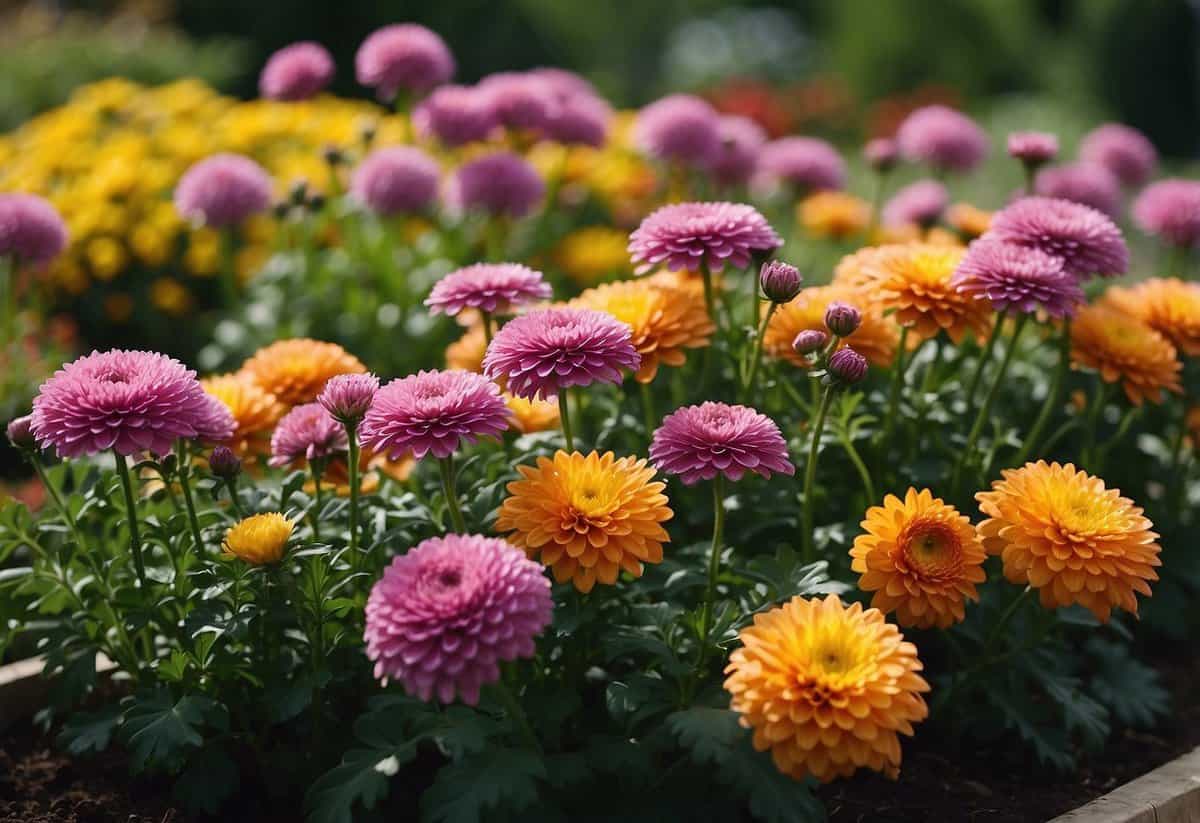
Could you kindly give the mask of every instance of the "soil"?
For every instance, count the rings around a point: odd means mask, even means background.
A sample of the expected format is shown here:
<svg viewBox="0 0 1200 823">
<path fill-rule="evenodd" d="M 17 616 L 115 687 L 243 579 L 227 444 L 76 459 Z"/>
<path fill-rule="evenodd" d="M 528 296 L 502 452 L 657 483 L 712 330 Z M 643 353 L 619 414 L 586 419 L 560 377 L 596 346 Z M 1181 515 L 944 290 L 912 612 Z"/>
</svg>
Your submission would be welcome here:
<svg viewBox="0 0 1200 823">
<path fill-rule="evenodd" d="M 896 783 L 868 773 L 820 789 L 832 823 L 914 823 L 934 820 L 949 823 L 1028 823 L 1043 821 L 1077 807 L 1200 745 L 1200 653 L 1176 648 L 1170 661 L 1159 661 L 1159 668 L 1173 696 L 1173 711 L 1162 727 L 1151 732 L 1128 730 L 1114 738 L 1105 749 L 1083 760 L 1078 773 L 1068 778 L 1040 768 L 1033 761 L 1012 761 L 995 752 L 979 751 L 948 754 L 935 735 L 919 735 L 905 743 L 902 778 Z M 191 823 L 191 819 L 172 804 L 168 786 L 161 782 L 130 780 L 123 757 L 115 750 L 98 757 L 76 760 L 56 750 L 50 740 L 26 724 L 0 734 L 0 823 Z M 258 817 L 257 823 L 276 823 Z"/>
</svg>

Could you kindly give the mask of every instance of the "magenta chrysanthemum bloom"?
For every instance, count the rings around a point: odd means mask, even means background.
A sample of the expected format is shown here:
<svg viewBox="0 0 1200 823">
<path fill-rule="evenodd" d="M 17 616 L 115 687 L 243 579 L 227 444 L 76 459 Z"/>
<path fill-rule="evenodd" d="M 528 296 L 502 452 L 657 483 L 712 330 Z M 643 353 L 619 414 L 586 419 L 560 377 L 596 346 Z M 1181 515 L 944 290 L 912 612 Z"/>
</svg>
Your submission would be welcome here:
<svg viewBox="0 0 1200 823">
<path fill-rule="evenodd" d="M 272 181 L 266 171 L 254 161 L 241 155 L 223 153 L 211 156 L 191 166 L 181 178 L 174 191 L 174 202 L 177 211 L 186 218 L 213 228 L 225 228 L 238 224 L 251 215 L 269 208 L 272 201 Z"/>
<path fill-rule="evenodd" d="M 717 183 L 727 186 L 741 185 L 748 182 L 756 169 L 760 152 L 767 142 L 766 132 L 757 122 L 747 117 L 736 115 L 720 116 L 718 127 L 719 144 L 708 169 Z"/>
<path fill-rule="evenodd" d="M 509 425 L 510 413 L 495 383 L 472 371 L 424 371 L 391 381 L 380 389 L 362 422 L 361 433 L 362 442 L 376 452 L 387 452 L 394 460 L 410 452 L 419 460 L 429 453 L 440 459 L 450 457 L 464 441 L 472 444 L 482 437 L 498 438 Z"/>
<path fill-rule="evenodd" d="M 735 482 L 749 470 L 769 479 L 772 473 L 794 474 L 795 468 L 788 458 L 787 445 L 776 423 L 751 407 L 709 401 L 699 405 L 682 407 L 667 416 L 654 434 L 649 454 L 652 463 L 665 473 L 678 475 L 685 485 L 692 485 L 701 480 L 709 480 L 720 474 Z"/>
<path fill-rule="evenodd" d="M 488 99 L 497 121 L 506 128 L 520 131 L 539 132 L 544 130 L 557 110 L 558 99 L 550 84 L 537 74 L 517 72 L 499 72 L 483 78 L 479 84 L 479 89 Z"/>
<path fill-rule="evenodd" d="M 0 257 L 14 257 L 20 262 L 41 265 L 49 262 L 59 255 L 67 243 L 68 233 L 62 218 L 49 202 L 35 195 L 15 193 L 0 194 Z"/>
<path fill-rule="evenodd" d="M 296 101 L 308 99 L 324 89 L 332 81 L 335 71 L 334 61 L 328 50 L 318 43 L 311 41 L 302 41 L 287 46 L 273 53 L 264 66 L 259 78 L 259 93 L 266 98 L 285 101 Z"/>
<path fill-rule="evenodd" d="M 337 375 L 329 379 L 318 397 L 317 402 L 335 419 L 345 425 L 356 425 L 368 412 L 381 385 L 378 377 L 370 373 L 353 373 Z"/>
<path fill-rule="evenodd" d="M 275 467 L 284 467 L 303 461 L 308 463 L 348 453 L 349 446 L 347 434 L 342 424 L 335 420 L 320 403 L 314 402 L 297 406 L 287 413 L 278 423 L 271 439 L 271 457 L 268 464 Z"/>
<path fill-rule="evenodd" d="M 780 182 L 803 191 L 838 190 L 844 187 L 846 175 L 845 164 L 837 150 L 824 140 L 806 137 L 785 137 L 767 143 L 760 152 L 758 162 L 758 172 L 768 182 Z"/>
<path fill-rule="evenodd" d="M 375 89 L 380 100 L 391 100 L 400 92 L 422 94 L 450 80 L 455 70 L 454 58 L 442 38 L 424 26 L 409 23 L 388 25 L 375 31 L 362 42 L 355 56 L 356 76 L 360 84 Z"/>
<path fill-rule="evenodd" d="M 948 204 L 949 195 L 944 185 L 934 180 L 920 180 L 902 188 L 894 194 L 884 206 L 881 216 L 883 224 L 890 227 L 900 227 L 908 225 L 929 226 L 937 222 Z"/>
<path fill-rule="evenodd" d="M 973 120 L 960 112 L 942 105 L 932 105 L 917 109 L 907 116 L 897 131 L 896 139 L 901 155 L 911 162 L 923 163 L 939 171 L 967 172 L 978 166 L 987 154 L 989 142 L 986 134 Z"/>
<path fill-rule="evenodd" d="M 491 380 L 505 378 L 509 392 L 520 397 L 549 399 L 565 388 L 596 383 L 621 383 L 621 369 L 636 370 L 640 364 L 640 357 L 632 343 L 630 327 L 606 313 L 582 308 L 558 307 L 533 311 L 510 321 L 499 330 L 487 350 L 483 363 L 484 374 Z"/>
<path fill-rule="evenodd" d="M 1041 196 L 1068 200 L 1094 208 L 1112 217 L 1119 213 L 1121 197 L 1120 181 L 1104 167 L 1093 163 L 1084 162 L 1045 168 L 1036 175 L 1034 186 L 1035 192 Z"/>
<path fill-rule="evenodd" d="M 1076 307 L 1086 299 L 1077 278 L 1067 270 L 1062 259 L 1035 248 L 1024 247 L 985 236 L 970 245 L 954 276 L 953 282 L 959 292 L 990 301 L 997 311 L 1014 310 L 1023 313 L 1031 313 L 1040 309 L 1053 316 L 1061 318 L 1074 314 Z"/>
<path fill-rule="evenodd" d="M 1143 231 L 1175 246 L 1189 248 L 1200 242 L 1200 182 L 1182 179 L 1166 179 L 1147 186 L 1132 204 L 1132 218 Z"/>
<path fill-rule="evenodd" d="M 989 236 L 1028 248 L 1034 248 L 1062 259 L 1067 270 L 1079 279 L 1096 275 L 1111 276 L 1125 273 L 1129 263 L 1129 252 L 1121 231 L 1108 216 L 1092 208 L 1066 200 L 1042 197 L 1026 197 L 1018 200 L 993 215 L 989 230 Z"/>
<path fill-rule="evenodd" d="M 215 397 L 206 393 L 206 408 L 196 424 L 196 432 L 195 439 L 208 444 L 218 444 L 227 441 L 233 436 L 235 428 L 235 421 L 228 407 L 221 401 Z"/>
<path fill-rule="evenodd" d="M 500 538 L 453 534 L 427 539 L 393 561 L 373 587 L 365 609 L 366 654 L 375 664 L 375 678 L 382 680 L 397 679 L 407 692 L 427 701 L 452 702 L 456 697 L 470 705 L 478 703 L 481 687 L 500 679 L 499 663 L 534 655 L 536 639 L 551 621 L 553 606 L 550 583 L 538 562 L 526 558 L 520 550 Z"/>
<path fill-rule="evenodd" d="M 533 211 L 545 195 L 545 184 L 534 168 L 523 158 L 511 152 L 503 151 L 486 155 L 464 164 L 457 171 L 452 181 L 448 199 L 463 211 L 478 210 L 494 215 L 521 217 Z"/>
<path fill-rule="evenodd" d="M 719 148 L 719 115 L 709 103 L 696 96 L 684 94 L 673 94 L 648 105 L 639 111 L 634 127 L 636 144 L 648 155 L 661 160 L 675 162 L 697 167 L 709 167 Z"/>
<path fill-rule="evenodd" d="M 875 138 L 867 142 L 863 149 L 863 158 L 876 172 L 885 173 L 891 170 L 896 164 L 899 158 L 899 149 L 894 139 L 886 138 Z"/>
<path fill-rule="evenodd" d="M 558 67 L 549 66 L 532 69 L 526 73 L 545 82 L 556 96 L 563 99 L 579 96 L 598 96 L 595 87 L 585 78 L 577 73 Z"/>
<path fill-rule="evenodd" d="M 612 116 L 612 110 L 608 103 L 597 96 L 578 94 L 559 101 L 552 115 L 543 128 L 543 133 L 547 138 L 566 145 L 583 145 L 599 147 L 604 145 Z"/>
<path fill-rule="evenodd" d="M 194 373 L 177 360 L 156 352 L 112 350 L 92 353 L 65 365 L 43 384 L 33 402 L 32 430 L 41 447 L 54 447 L 59 456 L 68 459 L 90 455 L 112 448 L 121 456 L 148 451 L 160 456 L 168 454 L 177 438 L 190 439 L 212 430 L 214 409 Z"/>
<path fill-rule="evenodd" d="M 1035 168 L 1055 159 L 1059 150 L 1059 143 L 1056 135 L 1042 132 L 1016 132 L 1009 135 L 1007 139 L 1007 151 L 1010 156 L 1028 166 Z"/>
<path fill-rule="evenodd" d="M 552 288 L 545 281 L 541 272 L 517 263 L 481 263 L 462 268 L 448 274 L 436 283 L 425 303 L 433 314 L 442 313 L 453 316 L 468 308 L 478 309 L 490 313 L 500 312 L 505 313 L 517 306 L 549 299 L 552 295 Z"/>
<path fill-rule="evenodd" d="M 485 140 L 498 124 L 490 99 L 477 87 L 446 85 L 438 88 L 413 109 L 412 119 L 417 131 L 426 138 L 435 138 L 446 146 L 455 147 L 471 142 Z"/>
<path fill-rule="evenodd" d="M 436 197 L 439 182 L 440 170 L 435 160 L 421 150 L 410 147 L 394 146 L 375 150 L 368 155 L 355 170 L 351 182 L 351 192 L 356 199 L 377 214 L 385 216 L 403 213 L 419 213 L 428 209 Z"/>
<path fill-rule="evenodd" d="M 1081 160 L 1105 167 L 1124 185 L 1132 187 L 1145 183 L 1153 173 L 1158 163 L 1157 151 L 1149 139 L 1137 129 L 1118 123 L 1108 123 L 1098 127 L 1085 136 L 1080 145 L 1079 156 Z"/>
<path fill-rule="evenodd" d="M 754 253 L 767 253 L 782 245 L 782 241 L 763 215 L 750 205 L 725 202 L 690 202 L 663 206 L 647 216 L 630 236 L 628 249 L 640 275 L 664 263 L 671 270 L 685 269 L 695 271 L 705 264 L 712 270 L 721 269 L 727 262 L 737 269 L 750 266 Z"/>
</svg>

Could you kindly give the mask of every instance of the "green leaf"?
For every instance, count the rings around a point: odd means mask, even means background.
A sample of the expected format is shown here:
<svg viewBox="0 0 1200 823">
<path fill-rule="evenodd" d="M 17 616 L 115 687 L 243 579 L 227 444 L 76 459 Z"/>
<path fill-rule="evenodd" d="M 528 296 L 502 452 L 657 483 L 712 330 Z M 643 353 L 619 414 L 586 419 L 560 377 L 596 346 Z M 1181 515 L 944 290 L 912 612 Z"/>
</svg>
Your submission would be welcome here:
<svg viewBox="0 0 1200 823">
<path fill-rule="evenodd" d="M 173 704 L 166 692 L 160 692 L 148 697 L 128 698 L 122 736 L 131 753 L 131 765 L 134 772 L 140 772 L 150 767 L 160 767 L 171 770 L 182 764 L 189 750 L 201 746 L 204 739 L 200 731 L 206 727 L 221 731 L 228 729 L 228 716 L 224 706 L 209 698 L 192 695 L 186 696 Z"/>
<path fill-rule="evenodd" d="M 702 707 L 694 707 L 670 714 L 666 720 L 667 726 L 689 752 L 694 760 L 701 765 L 722 765 L 731 755 L 731 750 L 743 736 L 736 714 L 730 710 Z"/>
<path fill-rule="evenodd" d="M 426 823 L 482 823 L 496 819 L 497 813 L 509 814 L 525 810 L 538 801 L 540 783 L 548 778 L 545 765 L 540 755 L 524 750 L 494 748 L 484 753 L 463 759 L 440 770 L 433 784 L 421 797 L 421 822 Z"/>
<path fill-rule="evenodd" d="M 233 760 L 219 748 L 205 748 L 190 759 L 187 766 L 176 782 L 174 789 L 174 796 L 192 812 L 202 812 L 209 815 L 215 815 L 236 790 L 239 784 L 239 771 Z"/>
<path fill-rule="evenodd" d="M 97 712 L 80 712 L 73 715 L 66 721 L 57 739 L 58 744 L 64 747 L 73 755 L 79 756 L 89 752 L 102 752 L 107 748 L 114 733 L 121 721 L 121 711 L 119 705 L 108 705 Z"/>
<path fill-rule="evenodd" d="M 1151 728 L 1159 717 L 1166 715 L 1169 709 L 1169 694 L 1163 687 L 1158 672 L 1133 658 L 1123 644 L 1092 637 L 1087 646 L 1087 650 L 1098 657 L 1098 668 L 1090 683 L 1090 690 L 1099 702 L 1108 707 L 1119 723 L 1140 728 Z"/>
</svg>

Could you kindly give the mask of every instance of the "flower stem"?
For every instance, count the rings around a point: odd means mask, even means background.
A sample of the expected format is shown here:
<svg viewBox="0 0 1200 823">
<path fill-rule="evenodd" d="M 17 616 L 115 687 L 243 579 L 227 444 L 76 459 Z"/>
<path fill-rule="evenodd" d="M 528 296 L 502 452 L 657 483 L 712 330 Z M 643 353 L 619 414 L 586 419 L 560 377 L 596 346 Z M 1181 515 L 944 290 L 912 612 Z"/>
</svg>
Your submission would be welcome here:
<svg viewBox="0 0 1200 823">
<path fill-rule="evenodd" d="M 1014 463 L 1019 466 L 1025 464 L 1034 451 L 1059 402 L 1062 389 L 1070 363 L 1070 317 L 1064 320 L 1059 349 L 1059 360 L 1044 402 L 1032 428 L 1026 437 Z"/>
<path fill-rule="evenodd" d="M 718 324 L 719 319 L 716 313 L 715 308 L 714 292 L 711 272 L 706 259 L 702 259 L 700 265 L 706 309 L 710 319 L 714 324 Z"/>
<path fill-rule="evenodd" d="M 559 390 L 557 397 L 560 415 L 560 420 L 565 442 L 566 448 L 568 452 L 574 452 L 574 441 L 570 419 L 568 389 L 564 387 Z"/>
<path fill-rule="evenodd" d="M 652 438 L 657 422 L 653 396 L 650 384 L 638 382 L 641 394 L 642 406 L 647 439 Z"/>
<path fill-rule="evenodd" d="M 117 470 L 123 487 L 128 526 L 130 534 L 130 546 L 137 577 L 140 585 L 143 589 L 147 588 L 140 533 L 137 517 L 136 505 L 132 479 L 124 456 L 120 454 L 114 449 L 113 453 L 116 460 Z"/>
<path fill-rule="evenodd" d="M 443 492 L 452 524 L 456 534 L 465 534 L 467 530 L 456 492 L 453 459 L 453 455 L 439 459 L 439 467 L 441 476 Z"/>
<path fill-rule="evenodd" d="M 1091 472 L 1093 462 L 1093 454 L 1096 435 L 1096 431 L 1099 425 L 1103 408 L 1107 401 L 1108 384 L 1101 375 L 1097 375 L 1097 383 L 1095 392 L 1087 410 L 1087 416 L 1084 433 L 1084 442 L 1081 453 L 1081 464 Z"/>
<path fill-rule="evenodd" d="M 847 454 L 860 476 L 868 504 L 873 506 L 877 501 L 873 481 L 870 471 L 845 431 L 839 431 L 839 440 Z"/>
<path fill-rule="evenodd" d="M 491 345 L 493 335 L 491 313 L 481 310 L 480 312 L 486 347 Z"/>
<path fill-rule="evenodd" d="M 177 470 L 194 545 L 197 558 L 202 558 L 204 545 L 193 496 L 190 487 L 191 468 L 189 451 L 184 441 L 179 441 L 176 450 L 178 462 Z"/>
<path fill-rule="evenodd" d="M 534 751 L 541 751 L 541 746 L 525 713 L 516 696 L 504 681 L 500 679 L 494 683 L 494 692 L 502 703 L 509 718 L 515 725 L 522 740 Z"/>
<path fill-rule="evenodd" d="M 811 563 L 815 560 L 815 541 L 813 515 L 813 495 L 820 441 L 824 426 L 835 388 L 831 382 L 824 390 L 812 430 L 808 459 L 806 464 L 803 491 L 802 526 L 802 562 L 806 564 Z"/>
<path fill-rule="evenodd" d="M 713 502 L 713 533 L 709 561 L 708 578 L 704 602 L 702 606 L 699 639 L 700 646 L 697 665 L 697 677 L 701 676 L 708 650 L 708 636 L 711 629 L 715 604 L 717 581 L 719 574 L 725 517 L 724 500 L 724 476 L 718 473 L 713 480 L 712 488 Z"/>
<path fill-rule="evenodd" d="M 779 304 L 770 301 L 769 307 L 759 325 L 748 374 L 743 388 L 747 402 L 753 404 L 755 397 L 756 381 L 761 362 L 764 342 L 764 337 L 770 320 L 778 308 Z"/>
<path fill-rule="evenodd" d="M 321 460 L 313 460 L 309 462 L 314 485 L 314 505 L 310 515 L 314 540 L 321 541 L 320 526 L 320 516 L 322 508 L 322 486 L 323 466 Z"/>
<path fill-rule="evenodd" d="M 898 414 L 901 390 L 904 382 L 905 358 L 909 326 L 904 326 L 901 330 L 894 363 L 892 369 L 892 379 L 888 405 L 882 437 L 885 450 L 895 426 L 895 420 Z"/>
<path fill-rule="evenodd" d="M 981 353 L 965 394 L 966 402 L 966 416 L 969 416 L 974 408 L 974 400 L 984 371 L 992 356 L 997 341 L 1001 335 L 1006 314 L 1006 310 L 1001 310 L 997 315 L 990 335 Z"/>
<path fill-rule="evenodd" d="M 349 547 L 351 568 L 356 569 L 360 566 L 359 545 L 360 450 L 357 436 L 357 423 L 348 421 L 345 425 L 348 441 L 349 520 Z"/>
</svg>

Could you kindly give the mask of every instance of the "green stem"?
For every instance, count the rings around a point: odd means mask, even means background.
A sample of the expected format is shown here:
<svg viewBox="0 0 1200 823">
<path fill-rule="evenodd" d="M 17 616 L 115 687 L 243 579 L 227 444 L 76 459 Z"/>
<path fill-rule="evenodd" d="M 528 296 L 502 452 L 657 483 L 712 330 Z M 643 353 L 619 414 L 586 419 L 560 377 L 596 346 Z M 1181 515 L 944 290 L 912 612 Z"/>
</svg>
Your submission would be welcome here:
<svg viewBox="0 0 1200 823">
<path fill-rule="evenodd" d="M 1114 434 L 1110 437 L 1096 450 L 1095 463 L 1095 468 L 1091 470 L 1093 474 L 1101 475 L 1108 455 L 1113 448 L 1120 443 L 1133 423 L 1143 410 L 1144 406 L 1131 406 L 1122 417 Z"/>
<path fill-rule="evenodd" d="M 453 455 L 438 459 L 443 493 L 446 501 L 448 510 L 455 533 L 466 534 L 467 530 L 456 492 L 454 467 L 453 462 Z"/>
<path fill-rule="evenodd" d="M 560 414 L 560 420 L 565 442 L 567 452 L 574 452 L 574 441 L 570 419 L 569 406 L 569 392 L 567 388 L 563 387 L 558 392 L 557 398 Z"/>
<path fill-rule="evenodd" d="M 482 325 L 486 346 L 490 346 L 493 337 L 492 318 L 490 312 L 481 310 L 480 312 Z"/>
<path fill-rule="evenodd" d="M 750 365 L 749 372 L 744 385 L 745 396 L 748 403 L 753 404 L 755 397 L 755 393 L 757 376 L 761 363 L 765 334 L 770 320 L 778 308 L 779 304 L 771 302 L 767 311 L 760 322 Z"/>
<path fill-rule="evenodd" d="M 314 484 L 314 492 L 313 496 L 314 504 L 310 514 L 310 519 L 313 531 L 314 540 L 321 541 L 320 520 L 322 505 L 322 488 L 323 460 L 310 460 L 309 465 Z"/>
<path fill-rule="evenodd" d="M 360 566 L 359 545 L 360 449 L 357 437 L 357 423 L 348 421 L 345 425 L 348 441 L 349 520 L 349 547 L 351 568 L 356 569 Z"/>
<path fill-rule="evenodd" d="M 494 683 L 493 690 L 503 705 L 509 717 L 517 728 L 518 733 L 525 744 L 535 751 L 541 751 L 541 746 L 525 713 L 515 695 L 502 678 Z"/>
<path fill-rule="evenodd" d="M 30 458 L 36 473 L 67 525 L 69 530 L 76 541 L 79 549 L 86 553 L 88 552 L 87 544 L 75 518 L 68 507 L 60 491 L 51 481 L 39 454 L 31 453 Z"/>
<path fill-rule="evenodd" d="M 714 290 L 712 280 L 712 275 L 706 259 L 702 258 L 700 265 L 706 309 L 711 322 L 718 325 L 719 321 L 715 308 Z"/>
<path fill-rule="evenodd" d="M 904 326 L 901 330 L 893 367 L 891 385 L 882 441 L 886 450 L 895 426 L 895 420 L 898 414 L 901 391 L 904 382 L 905 358 L 909 326 Z"/>
<path fill-rule="evenodd" d="M 0 257 L 0 352 L 7 353 L 10 345 L 16 337 L 15 326 L 15 302 L 17 266 L 14 256 L 5 255 Z"/>
<path fill-rule="evenodd" d="M 1059 360 L 1043 405 L 1015 460 L 1017 466 L 1024 465 L 1038 446 L 1038 442 L 1059 403 L 1062 389 L 1070 363 L 1070 319 L 1066 318 L 1063 324 L 1062 334 L 1059 343 Z"/>
<path fill-rule="evenodd" d="M 221 285 L 226 308 L 231 309 L 238 305 L 240 290 L 236 265 L 235 245 L 236 241 L 233 229 L 228 228 L 220 230 L 221 272 Z"/>
<path fill-rule="evenodd" d="M 873 506 L 877 501 L 871 473 L 847 434 L 844 430 L 840 430 L 838 435 L 840 442 L 858 473 L 863 484 L 868 504 Z"/>
<path fill-rule="evenodd" d="M 652 438 L 654 432 L 657 426 L 657 419 L 651 387 L 649 383 L 643 383 L 639 382 L 646 435 L 648 439 Z"/>
<path fill-rule="evenodd" d="M 992 356 L 997 341 L 1001 335 L 1003 327 L 1003 322 L 1006 316 L 1006 310 L 1002 310 L 997 314 L 992 330 L 982 351 L 965 393 L 966 403 L 966 411 L 965 416 L 969 417 L 974 407 L 974 399 L 984 371 Z"/>
<path fill-rule="evenodd" d="M 126 459 L 114 449 L 113 453 L 116 460 L 117 470 L 123 487 L 128 526 L 130 534 L 130 546 L 136 573 L 141 589 L 147 589 L 148 585 L 146 580 L 140 533 L 137 517 L 136 505 L 133 485 Z"/>
<path fill-rule="evenodd" d="M 802 525 L 802 561 L 805 565 L 816 560 L 813 512 L 813 498 L 820 441 L 824 426 L 835 388 L 832 383 L 824 389 L 811 434 L 811 440 L 808 458 L 805 469 L 803 492 Z"/>
<path fill-rule="evenodd" d="M 1102 410 L 1107 401 L 1108 389 L 1108 384 L 1101 375 L 1097 375 L 1097 382 L 1095 391 L 1087 412 L 1084 434 L 1084 443 L 1081 453 L 1081 464 L 1090 471 L 1093 460 L 1093 453 L 1096 437 L 1096 431 L 1101 421 Z"/>
<path fill-rule="evenodd" d="M 714 478 L 712 485 L 713 511 L 713 531 L 710 552 L 707 583 L 704 602 L 702 606 L 699 636 L 699 650 L 696 668 L 696 679 L 702 678 L 704 665 L 708 654 L 708 637 L 711 630 L 714 611 L 725 520 L 724 497 L 724 476 L 718 473 Z"/>
<path fill-rule="evenodd" d="M 238 499 L 237 488 L 237 481 L 235 477 L 229 477 L 224 482 L 230 498 L 231 504 L 235 512 L 239 518 L 243 518 L 245 513 Z"/>
<path fill-rule="evenodd" d="M 879 226 L 884 193 L 886 189 L 887 172 L 880 172 L 875 175 L 874 191 L 872 195 L 871 214 L 865 235 L 868 245 Z"/>
<path fill-rule="evenodd" d="M 179 441 L 176 450 L 178 465 L 177 471 L 181 487 L 197 558 L 203 558 L 204 548 L 202 534 L 190 485 L 191 470 L 189 450 L 183 441 Z"/>
</svg>

